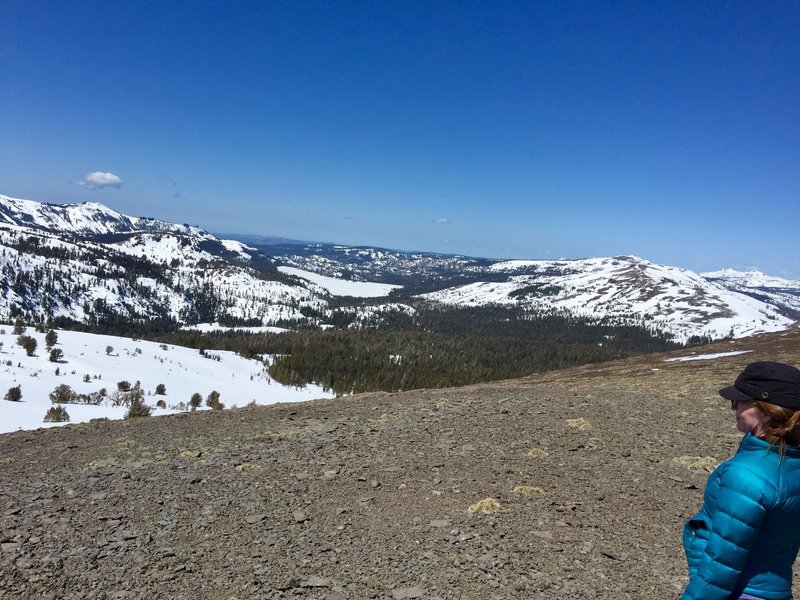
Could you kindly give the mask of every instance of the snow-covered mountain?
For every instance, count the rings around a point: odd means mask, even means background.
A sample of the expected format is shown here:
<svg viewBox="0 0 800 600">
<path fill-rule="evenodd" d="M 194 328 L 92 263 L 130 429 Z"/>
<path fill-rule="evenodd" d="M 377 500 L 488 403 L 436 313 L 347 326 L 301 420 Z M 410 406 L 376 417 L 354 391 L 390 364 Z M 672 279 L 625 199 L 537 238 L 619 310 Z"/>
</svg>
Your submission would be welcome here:
<svg viewBox="0 0 800 600">
<path fill-rule="evenodd" d="M 720 272 L 702 275 L 680 268 L 655 264 L 637 257 L 627 256 L 571 260 L 517 260 L 505 261 L 366 248 L 356 248 L 319 244 L 273 246 L 277 262 L 333 276 L 403 284 L 406 292 L 413 291 L 419 299 L 445 306 L 465 307 L 495 305 L 520 307 L 532 315 L 555 314 L 588 317 L 607 322 L 642 325 L 652 331 L 671 333 L 678 342 L 699 338 L 743 337 L 757 333 L 787 329 L 800 317 L 800 283 L 753 273 Z"/>
<path fill-rule="evenodd" d="M 199 228 L 187 225 L 179 225 L 151 218 L 130 217 L 112 210 L 102 204 L 90 202 L 68 205 L 42 203 L 0 195 L 0 223 L 61 235 L 71 234 L 86 237 L 143 232 L 162 232 L 195 237 L 199 239 L 214 239 L 211 235 Z"/>
<path fill-rule="evenodd" d="M 182 324 L 215 323 L 242 326 L 273 326 L 286 327 L 323 321 L 335 311 L 329 307 L 332 297 L 347 290 L 330 291 L 323 286 L 295 274 L 280 273 L 268 257 L 238 241 L 218 239 L 197 227 L 173 224 L 154 219 L 130 217 L 94 203 L 60 206 L 0 196 L 0 319 L 7 320 L 22 316 L 29 321 L 63 320 L 112 325 L 155 320 Z"/>
<path fill-rule="evenodd" d="M 655 332 L 672 334 L 676 339 L 736 337 L 789 328 L 800 315 L 800 283 L 752 273 L 720 272 L 700 275 L 684 269 L 656 264 L 631 256 L 553 261 L 505 261 L 450 255 L 325 244 L 249 244 L 246 236 L 224 241 L 197 227 L 123 215 L 99 204 L 52 205 L 0 196 L 0 320 L 23 316 L 29 321 L 76 321 L 117 326 L 132 321 L 163 321 L 173 325 L 218 324 L 249 327 L 346 326 L 380 326 L 385 313 L 412 315 L 418 307 L 470 307 L 495 305 L 520 308 L 527 317 L 548 314 L 589 317 L 600 322 L 641 325 Z"/>
<path fill-rule="evenodd" d="M 703 278 L 719 283 L 727 288 L 747 295 L 778 307 L 786 313 L 796 319 L 800 319 L 800 281 L 794 281 L 768 275 L 756 270 L 752 270 L 745 272 L 738 271 L 731 269 L 725 269 L 721 271 L 702 273 Z"/>
<path fill-rule="evenodd" d="M 715 339 L 728 336 L 742 337 L 762 332 L 786 329 L 794 323 L 774 306 L 734 291 L 685 269 L 654 264 L 637 257 L 621 257 L 560 261 L 504 261 L 492 265 L 491 271 L 505 273 L 519 271 L 525 274 L 510 276 L 502 282 L 479 282 L 423 295 L 428 300 L 459 306 L 472 306 L 490 303 L 519 305 L 536 314 L 567 314 L 593 317 L 608 321 L 638 323 L 654 331 L 669 331 L 681 342 L 697 336 Z"/>
</svg>

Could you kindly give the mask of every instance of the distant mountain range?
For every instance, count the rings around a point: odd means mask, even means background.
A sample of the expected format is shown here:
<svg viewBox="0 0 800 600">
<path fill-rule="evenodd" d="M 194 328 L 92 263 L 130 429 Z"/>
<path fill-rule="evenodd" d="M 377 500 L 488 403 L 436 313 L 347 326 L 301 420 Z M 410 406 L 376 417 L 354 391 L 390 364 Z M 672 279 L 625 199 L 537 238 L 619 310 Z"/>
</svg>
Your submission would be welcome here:
<svg viewBox="0 0 800 600">
<path fill-rule="evenodd" d="M 800 318 L 800 283 L 751 272 L 722 271 L 700 274 L 630 256 L 568 260 L 503 260 L 302 242 L 274 238 L 234 236 L 243 241 L 221 239 L 197 227 L 123 215 L 101 204 L 55 205 L 0 196 L 0 288 L 0 320 L 21 316 L 31 321 L 59 320 L 110 326 L 149 322 L 174 326 L 214 323 L 230 326 L 271 327 L 333 327 L 345 313 L 349 326 L 380 326 L 381 316 L 398 310 L 411 315 L 420 305 L 470 307 L 493 305 L 519 308 L 526 315 L 577 315 L 605 322 L 641 325 L 655 332 L 668 332 L 681 342 L 694 336 L 714 339 L 787 329 Z M 390 284 L 383 286 L 357 287 L 359 282 Z"/>
</svg>

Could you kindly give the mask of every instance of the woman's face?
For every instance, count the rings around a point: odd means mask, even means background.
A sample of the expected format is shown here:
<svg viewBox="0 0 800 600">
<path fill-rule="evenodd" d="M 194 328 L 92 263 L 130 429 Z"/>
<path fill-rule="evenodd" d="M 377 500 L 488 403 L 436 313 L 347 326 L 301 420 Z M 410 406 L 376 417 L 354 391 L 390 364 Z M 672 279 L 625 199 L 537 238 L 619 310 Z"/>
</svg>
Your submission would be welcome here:
<svg viewBox="0 0 800 600">
<path fill-rule="evenodd" d="M 731 408 L 735 413 L 737 429 L 743 433 L 750 433 L 756 437 L 762 437 L 766 431 L 766 426 L 770 419 L 761 412 L 754 403 L 742 402 L 731 402 Z"/>
</svg>

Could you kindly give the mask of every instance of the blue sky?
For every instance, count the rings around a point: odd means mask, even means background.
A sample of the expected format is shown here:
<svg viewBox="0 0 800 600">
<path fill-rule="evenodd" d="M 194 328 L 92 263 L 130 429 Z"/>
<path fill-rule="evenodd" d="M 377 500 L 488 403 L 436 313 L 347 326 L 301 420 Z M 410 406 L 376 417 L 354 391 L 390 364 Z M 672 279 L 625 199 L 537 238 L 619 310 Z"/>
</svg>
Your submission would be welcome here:
<svg viewBox="0 0 800 600">
<path fill-rule="evenodd" d="M 568 258 L 629 254 L 698 271 L 732 267 L 800 279 L 800 2 L 743 2 L 153 2 L 0 0 L 0 194 L 47 202 L 98 201 L 127 214 L 195 224 L 214 232 L 244 233 L 493 257 Z"/>
</svg>

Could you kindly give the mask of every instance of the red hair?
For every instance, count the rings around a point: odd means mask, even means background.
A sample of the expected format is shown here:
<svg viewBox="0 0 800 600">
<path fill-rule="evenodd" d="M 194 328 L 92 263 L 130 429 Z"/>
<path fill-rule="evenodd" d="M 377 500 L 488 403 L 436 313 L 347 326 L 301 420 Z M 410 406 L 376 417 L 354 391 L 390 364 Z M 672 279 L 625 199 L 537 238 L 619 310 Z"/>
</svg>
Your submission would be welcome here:
<svg viewBox="0 0 800 600">
<path fill-rule="evenodd" d="M 756 401 L 755 404 L 762 414 L 770 418 L 765 426 L 766 430 L 763 439 L 771 444 L 779 445 L 781 457 L 783 456 L 786 445 L 793 446 L 800 446 L 800 410 L 796 410 L 761 401 Z"/>
</svg>

